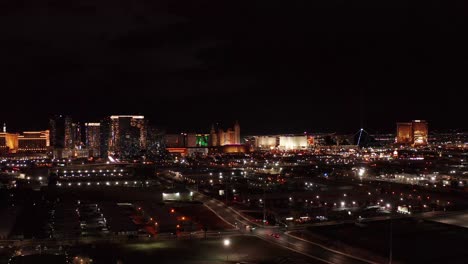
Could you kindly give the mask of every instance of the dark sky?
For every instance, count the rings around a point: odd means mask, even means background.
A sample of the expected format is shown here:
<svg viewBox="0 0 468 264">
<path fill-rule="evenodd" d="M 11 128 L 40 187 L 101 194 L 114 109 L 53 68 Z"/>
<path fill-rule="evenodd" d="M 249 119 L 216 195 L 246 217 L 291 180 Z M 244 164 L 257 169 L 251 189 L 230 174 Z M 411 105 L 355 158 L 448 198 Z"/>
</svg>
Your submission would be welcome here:
<svg viewBox="0 0 468 264">
<path fill-rule="evenodd" d="M 229 126 L 237 118 L 240 122 L 243 133 L 261 133 L 333 131 L 356 132 L 362 122 L 369 131 L 394 131 L 396 121 L 427 119 L 432 129 L 467 128 L 467 26 L 468 4 L 463 0 L 403 1 L 298 0 L 294 1 L 146 0 L 83 0 L 79 1 L 7 0 L 0 3 L 0 63 L 3 69 L 0 73 L 1 99 L 0 122 L 6 122 L 11 130 L 47 128 L 47 118 L 54 113 L 69 114 L 80 121 L 94 121 L 106 115 L 141 113 L 148 117 L 153 125 L 165 127 L 172 131 L 202 131 L 215 121 Z"/>
</svg>

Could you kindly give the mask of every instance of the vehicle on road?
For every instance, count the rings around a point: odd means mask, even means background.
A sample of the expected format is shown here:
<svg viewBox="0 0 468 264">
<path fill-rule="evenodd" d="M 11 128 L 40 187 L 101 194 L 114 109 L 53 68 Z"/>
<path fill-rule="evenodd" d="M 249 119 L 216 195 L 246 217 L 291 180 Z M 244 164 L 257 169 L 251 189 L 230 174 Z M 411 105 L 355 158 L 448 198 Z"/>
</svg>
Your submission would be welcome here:
<svg viewBox="0 0 468 264">
<path fill-rule="evenodd" d="M 272 233 L 269 235 L 275 238 L 279 238 L 280 236 L 280 234 L 276 233 Z"/>
</svg>

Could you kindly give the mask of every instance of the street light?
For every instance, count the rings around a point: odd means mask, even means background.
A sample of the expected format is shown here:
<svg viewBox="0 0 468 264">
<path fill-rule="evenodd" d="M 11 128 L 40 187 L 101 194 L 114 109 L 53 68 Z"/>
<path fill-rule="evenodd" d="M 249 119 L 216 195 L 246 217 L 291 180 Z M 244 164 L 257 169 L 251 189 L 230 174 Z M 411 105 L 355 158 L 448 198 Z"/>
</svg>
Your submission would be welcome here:
<svg viewBox="0 0 468 264">
<path fill-rule="evenodd" d="M 229 248 L 229 247 L 231 243 L 230 239 L 224 239 L 223 242 L 223 244 L 226 249 Z M 226 252 L 226 261 L 228 261 L 228 252 Z"/>
<path fill-rule="evenodd" d="M 358 175 L 359 177 L 363 177 L 365 173 L 365 168 L 360 168 L 358 171 Z"/>
</svg>

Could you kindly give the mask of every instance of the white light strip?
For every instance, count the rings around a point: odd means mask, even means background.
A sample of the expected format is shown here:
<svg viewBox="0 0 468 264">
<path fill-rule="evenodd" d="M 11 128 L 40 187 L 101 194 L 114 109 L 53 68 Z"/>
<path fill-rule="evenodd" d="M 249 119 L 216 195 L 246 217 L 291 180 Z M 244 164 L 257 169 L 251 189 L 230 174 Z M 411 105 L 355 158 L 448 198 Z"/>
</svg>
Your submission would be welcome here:
<svg viewBox="0 0 468 264">
<path fill-rule="evenodd" d="M 114 115 L 110 117 L 111 119 L 126 118 L 142 119 L 144 119 L 144 116 L 127 115 L 126 115 Z"/>
</svg>

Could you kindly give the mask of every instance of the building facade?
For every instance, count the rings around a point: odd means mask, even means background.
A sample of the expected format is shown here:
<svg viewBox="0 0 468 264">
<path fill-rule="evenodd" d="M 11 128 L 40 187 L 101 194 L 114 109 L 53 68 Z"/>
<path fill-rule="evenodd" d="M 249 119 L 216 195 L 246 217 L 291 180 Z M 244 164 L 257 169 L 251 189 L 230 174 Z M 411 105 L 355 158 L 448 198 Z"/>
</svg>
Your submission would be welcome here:
<svg viewBox="0 0 468 264">
<path fill-rule="evenodd" d="M 4 133 L 0 133 L 0 153 L 16 153 L 16 152 L 18 148 L 18 138 L 19 134 L 14 133 L 10 133 L 2 132 Z"/>
<path fill-rule="evenodd" d="M 109 149 L 109 145 L 111 134 L 111 127 L 112 123 L 110 117 L 109 117 L 102 119 L 100 123 L 100 157 L 102 158 L 106 158 L 108 157 Z"/>
<path fill-rule="evenodd" d="M 44 130 L 46 131 L 23 132 L 23 134 L 18 136 L 18 152 L 29 152 L 33 153 L 38 152 L 46 152 L 49 150 L 50 142 L 50 135 L 49 130 Z"/>
<path fill-rule="evenodd" d="M 428 123 L 423 120 L 414 120 L 411 122 L 401 122 L 397 123 L 396 144 L 406 144 L 416 146 L 422 146 L 428 144 Z"/>
<path fill-rule="evenodd" d="M 57 148 L 69 148 L 72 142 L 71 137 L 71 133 L 72 129 L 71 126 L 72 122 L 70 117 L 62 115 L 56 115 L 49 120 L 50 135 L 50 143 L 52 147 Z"/>
<path fill-rule="evenodd" d="M 285 150 L 300 150 L 307 149 L 312 146 L 316 144 L 313 136 L 304 135 L 298 134 L 300 135 L 272 135 L 252 136 L 254 143 L 250 144 L 256 149 L 261 150 L 270 150 L 274 149 Z"/>
<path fill-rule="evenodd" d="M 79 148 L 81 149 L 84 144 L 83 143 L 83 139 L 84 133 L 82 133 L 82 127 L 80 123 L 78 122 L 72 122 L 70 126 L 71 128 L 70 135 L 71 141 L 68 147 L 72 149 Z"/>
<path fill-rule="evenodd" d="M 110 130 L 109 151 L 118 156 L 126 157 L 138 155 L 142 150 L 146 149 L 146 121 L 143 116 L 131 115 L 115 115 L 110 117 L 110 121 L 111 125 Z"/>
<path fill-rule="evenodd" d="M 263 149 L 265 150 L 277 148 L 277 147 L 279 144 L 279 136 L 254 136 L 255 142 L 255 148 L 258 149 Z"/>
<path fill-rule="evenodd" d="M 0 152 L 5 153 L 44 153 L 50 151 L 50 134 L 48 129 L 44 131 L 26 131 L 20 134 L 16 133 L 0 133 Z"/>
<path fill-rule="evenodd" d="M 90 152 L 90 156 L 96 157 L 101 156 L 101 150 L 100 152 L 101 146 L 101 124 L 99 123 L 85 123 L 86 145 Z"/>
<path fill-rule="evenodd" d="M 212 146 L 238 145 L 241 144 L 240 130 L 240 126 L 238 122 L 236 121 L 233 128 L 229 128 L 226 130 L 219 128 L 218 127 L 217 131 L 213 125 L 210 132 L 211 143 L 211 147 Z"/>
<path fill-rule="evenodd" d="M 294 150 L 307 149 L 308 147 L 308 142 L 307 137 L 306 135 L 302 135 L 294 136 L 296 135 L 292 135 L 290 136 L 280 136 L 279 139 L 279 144 L 278 148 L 284 150 Z"/>
</svg>

